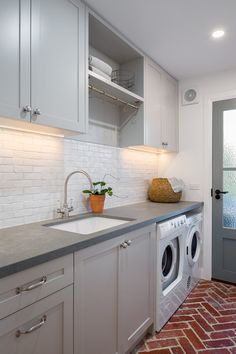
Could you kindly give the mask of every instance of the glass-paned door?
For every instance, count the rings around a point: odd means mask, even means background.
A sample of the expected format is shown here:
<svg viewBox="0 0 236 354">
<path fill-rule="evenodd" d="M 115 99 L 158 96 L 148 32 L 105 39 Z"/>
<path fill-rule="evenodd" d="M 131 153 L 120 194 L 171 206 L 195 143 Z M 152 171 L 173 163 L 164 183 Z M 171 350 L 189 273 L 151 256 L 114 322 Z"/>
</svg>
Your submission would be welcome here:
<svg viewBox="0 0 236 354">
<path fill-rule="evenodd" d="M 212 228 L 213 232 L 212 236 L 213 246 L 212 250 L 213 268 L 213 278 L 236 283 L 236 98 L 230 100 L 218 101 L 213 104 L 213 168 L 212 173 L 213 177 L 213 181 L 212 205 L 213 209 Z"/>
</svg>

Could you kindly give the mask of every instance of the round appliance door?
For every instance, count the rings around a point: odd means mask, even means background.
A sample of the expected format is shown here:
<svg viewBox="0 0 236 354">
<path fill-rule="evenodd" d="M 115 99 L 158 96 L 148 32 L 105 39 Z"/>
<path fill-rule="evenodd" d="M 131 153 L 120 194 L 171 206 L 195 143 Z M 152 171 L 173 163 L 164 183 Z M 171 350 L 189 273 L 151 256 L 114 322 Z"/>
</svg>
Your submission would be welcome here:
<svg viewBox="0 0 236 354">
<path fill-rule="evenodd" d="M 199 260 L 201 245 L 200 229 L 196 226 L 195 226 L 191 228 L 189 233 L 187 237 L 186 248 L 186 253 L 188 262 L 190 266 L 192 266 Z"/>
<path fill-rule="evenodd" d="M 167 283 L 172 278 L 174 273 L 175 273 L 175 269 L 177 265 L 176 263 L 177 257 L 178 247 L 178 243 L 176 239 L 173 239 L 166 245 L 162 254 L 162 260 L 161 264 L 162 278 L 163 283 Z"/>
</svg>

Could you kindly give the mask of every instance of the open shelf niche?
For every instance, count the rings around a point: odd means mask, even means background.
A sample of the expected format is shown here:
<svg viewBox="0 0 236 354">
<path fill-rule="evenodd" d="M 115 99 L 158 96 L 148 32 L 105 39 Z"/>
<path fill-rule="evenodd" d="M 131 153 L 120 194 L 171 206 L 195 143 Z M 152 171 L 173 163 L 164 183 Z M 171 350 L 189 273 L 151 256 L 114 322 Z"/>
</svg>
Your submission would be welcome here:
<svg viewBox="0 0 236 354">
<path fill-rule="evenodd" d="M 130 124 L 138 121 L 142 121 L 143 114 L 144 74 L 144 57 L 110 28 L 94 15 L 89 13 L 89 54 L 104 61 L 111 66 L 113 71 L 118 70 L 131 72 L 134 76 L 134 84 L 131 88 L 127 89 L 108 79 L 90 70 L 88 64 L 89 122 L 88 133 L 79 136 L 78 139 L 84 141 L 113 146 L 126 146 L 132 143 L 132 133 L 130 130 Z"/>
</svg>

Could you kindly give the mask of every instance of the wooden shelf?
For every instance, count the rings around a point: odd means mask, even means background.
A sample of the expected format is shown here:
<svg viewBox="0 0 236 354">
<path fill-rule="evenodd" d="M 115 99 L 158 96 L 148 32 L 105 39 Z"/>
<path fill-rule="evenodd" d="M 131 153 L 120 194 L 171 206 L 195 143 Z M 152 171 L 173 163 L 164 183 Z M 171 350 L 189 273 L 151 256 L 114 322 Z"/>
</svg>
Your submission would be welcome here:
<svg viewBox="0 0 236 354">
<path fill-rule="evenodd" d="M 113 96 L 117 97 L 117 98 L 127 102 L 128 103 L 133 104 L 141 102 L 145 101 L 144 100 L 144 98 L 126 89 L 99 75 L 90 70 L 88 71 L 89 75 L 89 84 L 95 87 L 108 93 Z"/>
</svg>

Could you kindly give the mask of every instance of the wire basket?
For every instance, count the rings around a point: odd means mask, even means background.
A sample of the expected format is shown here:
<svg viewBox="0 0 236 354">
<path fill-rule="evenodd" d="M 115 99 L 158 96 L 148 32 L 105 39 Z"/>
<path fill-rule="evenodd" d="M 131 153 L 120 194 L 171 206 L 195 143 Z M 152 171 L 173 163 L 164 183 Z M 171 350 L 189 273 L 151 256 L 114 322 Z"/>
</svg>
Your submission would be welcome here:
<svg viewBox="0 0 236 354">
<path fill-rule="evenodd" d="M 118 70 L 114 70 L 112 73 L 111 78 L 112 82 L 113 82 L 127 89 L 131 90 L 134 86 L 135 81 L 135 77 L 134 73 L 130 71 Z"/>
</svg>

